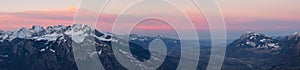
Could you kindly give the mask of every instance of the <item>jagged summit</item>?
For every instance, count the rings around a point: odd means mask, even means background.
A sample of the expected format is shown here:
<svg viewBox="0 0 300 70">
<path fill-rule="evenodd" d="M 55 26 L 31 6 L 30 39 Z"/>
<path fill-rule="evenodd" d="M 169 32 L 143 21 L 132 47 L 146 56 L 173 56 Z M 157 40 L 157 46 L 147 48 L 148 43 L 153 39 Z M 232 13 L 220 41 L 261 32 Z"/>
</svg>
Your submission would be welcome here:
<svg viewBox="0 0 300 70">
<path fill-rule="evenodd" d="M 110 41 L 104 37 L 111 35 L 105 32 L 101 32 L 88 26 L 89 25 L 79 24 L 73 24 L 75 25 L 67 26 L 62 25 L 54 26 L 50 26 L 46 27 L 46 29 L 41 26 L 37 26 L 37 25 L 30 27 L 32 28 L 27 29 L 23 27 L 17 30 L 4 32 L 4 31 L 1 32 L 0 41 L 2 41 L 6 40 L 10 41 L 16 38 L 30 39 L 39 40 L 47 40 L 51 41 L 55 40 L 60 37 L 63 36 L 70 36 L 72 39 L 73 40 L 78 43 L 83 41 L 84 38 L 88 36 L 93 36 L 97 38 L 98 39 L 105 41 Z M 99 35 L 95 35 L 96 32 Z"/>
<path fill-rule="evenodd" d="M 46 30 L 41 26 L 35 25 L 33 26 L 31 27 L 33 28 L 28 29 L 33 31 L 36 32 L 41 32 Z"/>
<path fill-rule="evenodd" d="M 300 40 L 300 32 L 296 32 L 294 33 L 291 35 L 286 37 L 288 37 L 288 40 L 296 40 L 294 41 Z"/>
<path fill-rule="evenodd" d="M 296 32 L 292 34 L 294 35 L 297 36 L 295 35 L 300 36 L 300 32 Z"/>
<path fill-rule="evenodd" d="M 300 32 L 296 32 L 294 33 L 292 33 L 294 34 L 290 36 L 294 37 L 300 37 Z"/>
<path fill-rule="evenodd" d="M 267 36 L 261 33 L 255 32 L 253 32 L 247 31 L 246 33 L 242 34 L 240 38 L 244 38 L 242 39 L 247 38 L 248 38 L 252 39 L 256 37 L 263 37 Z"/>
</svg>

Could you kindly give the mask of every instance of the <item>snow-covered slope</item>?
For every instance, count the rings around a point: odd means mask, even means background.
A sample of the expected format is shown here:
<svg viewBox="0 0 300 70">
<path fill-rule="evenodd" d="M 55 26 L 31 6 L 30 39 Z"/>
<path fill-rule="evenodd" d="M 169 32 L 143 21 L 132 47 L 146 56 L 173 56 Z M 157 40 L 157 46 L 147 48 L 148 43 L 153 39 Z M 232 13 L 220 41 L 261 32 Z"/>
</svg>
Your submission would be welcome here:
<svg viewBox="0 0 300 70">
<path fill-rule="evenodd" d="M 246 32 L 248 33 L 244 33 L 239 39 L 235 41 L 236 45 L 236 47 L 242 47 L 253 48 L 264 49 L 268 49 L 277 50 L 281 48 L 279 45 L 278 41 L 270 37 L 268 37 L 265 35 L 260 33 L 252 32 Z"/>
<path fill-rule="evenodd" d="M 85 37 L 90 36 L 92 36 L 99 39 L 100 40 L 106 41 L 110 41 L 111 39 L 106 38 L 112 35 L 110 34 L 105 32 L 101 32 L 90 27 L 86 25 L 80 24 L 75 24 L 71 26 L 57 25 L 59 26 L 48 26 L 46 29 L 40 26 L 34 26 L 31 28 L 27 29 L 23 27 L 23 28 L 17 30 L 4 32 L 2 30 L 0 33 L 0 42 L 5 40 L 10 41 L 16 38 L 30 39 L 39 40 L 46 40 L 51 41 L 55 40 L 60 37 L 66 35 L 71 37 L 74 42 L 79 43 L 83 41 Z M 99 35 L 95 35 L 96 31 Z"/>
<path fill-rule="evenodd" d="M 292 48 L 298 47 L 297 44 L 297 42 L 299 42 L 300 35 L 299 37 L 299 32 L 295 32 L 294 34 L 287 36 L 281 36 L 273 37 L 269 37 L 263 34 L 255 32 L 248 32 L 241 35 L 241 37 L 230 44 L 229 44 L 227 48 L 228 53 L 226 54 L 230 55 L 229 54 L 234 57 L 244 57 L 253 56 L 258 57 L 257 53 L 258 54 L 261 54 L 262 57 L 264 57 L 267 55 L 280 54 L 289 51 L 291 47 Z M 286 55 L 284 54 L 283 54 L 281 55 Z"/>
</svg>

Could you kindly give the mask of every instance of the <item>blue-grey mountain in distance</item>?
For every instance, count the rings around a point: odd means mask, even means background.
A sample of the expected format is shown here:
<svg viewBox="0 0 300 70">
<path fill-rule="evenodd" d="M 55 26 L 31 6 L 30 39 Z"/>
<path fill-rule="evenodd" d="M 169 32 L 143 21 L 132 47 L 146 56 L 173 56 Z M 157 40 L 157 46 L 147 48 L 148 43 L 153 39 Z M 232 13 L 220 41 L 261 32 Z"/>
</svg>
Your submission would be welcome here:
<svg viewBox="0 0 300 70">
<path fill-rule="evenodd" d="M 61 25 L 57 26 L 49 26 L 45 28 L 38 26 L 34 26 L 28 29 L 24 28 L 13 31 L 0 31 L 0 70 L 78 70 L 75 61 L 90 62 L 95 62 L 90 58 L 94 57 L 98 57 L 105 69 L 112 70 L 127 70 L 116 59 L 112 50 L 113 49 L 117 49 L 120 51 L 113 51 L 126 56 L 122 58 L 134 61 L 147 61 L 151 56 L 155 58 L 158 54 L 150 54 L 148 49 L 149 44 L 152 40 L 159 39 L 163 40 L 167 47 L 167 56 L 162 65 L 157 69 L 164 70 L 176 69 L 179 63 L 181 54 L 180 53 L 180 40 L 157 36 L 146 36 L 130 35 L 129 42 L 130 52 L 125 52 L 122 48 L 127 46 L 122 44 L 127 41 L 121 37 L 118 37 L 113 34 L 96 30 L 86 25 L 79 24 L 75 24 L 70 26 L 65 26 Z M 242 34 L 240 38 L 233 41 L 227 46 L 226 57 L 222 69 L 227 70 L 245 69 L 246 70 L 263 70 L 267 69 L 274 70 L 296 70 L 300 69 L 300 33 L 298 32 L 287 36 L 269 37 L 260 33 L 249 32 Z M 193 41 L 185 41 L 192 45 L 197 42 L 201 42 L 201 50 L 197 69 L 201 70 L 206 69 L 210 54 L 210 41 Z M 93 46 L 92 43 L 96 45 L 96 51 L 93 51 L 85 49 L 71 49 L 75 47 L 86 48 Z M 80 54 L 84 56 L 75 58 L 72 50 L 81 51 Z M 111 42 L 120 45 L 120 47 L 111 47 Z M 91 69 L 98 66 L 86 64 Z M 147 69 L 147 66 L 140 66 L 139 69 Z M 191 47 L 191 49 L 199 49 L 199 47 Z M 159 61 L 162 59 L 158 59 L 155 61 Z M 193 57 L 193 54 L 189 55 Z M 128 55 L 130 53 L 133 55 Z"/>
</svg>

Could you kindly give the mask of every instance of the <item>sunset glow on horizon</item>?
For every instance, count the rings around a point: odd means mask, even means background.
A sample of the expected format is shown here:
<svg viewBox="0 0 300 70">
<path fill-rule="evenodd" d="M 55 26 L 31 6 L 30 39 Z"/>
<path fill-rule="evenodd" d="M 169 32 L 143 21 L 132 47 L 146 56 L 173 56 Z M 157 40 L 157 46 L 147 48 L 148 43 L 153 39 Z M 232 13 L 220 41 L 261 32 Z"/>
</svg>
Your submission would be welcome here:
<svg viewBox="0 0 300 70">
<path fill-rule="evenodd" d="M 299 32 L 300 28 L 300 7 L 297 7 L 297 3 L 300 3 L 300 1 L 292 0 L 296 2 L 280 0 L 277 3 L 273 0 L 269 0 L 263 1 L 257 0 L 245 1 L 241 2 L 236 0 L 224 1 L 218 0 L 220 5 L 221 10 L 223 14 L 226 24 L 227 31 L 236 32 L 243 32 L 248 30 L 252 31 L 263 32 L 273 32 L 273 34 L 279 34 L 283 35 L 289 32 Z M 62 1 L 67 4 L 61 3 L 57 6 L 50 7 L 52 4 L 46 5 L 42 5 L 39 7 L 26 6 L 30 3 L 27 2 L 19 5 L 24 5 L 28 9 L 23 8 L 19 8 L 14 6 L 3 8 L 0 11 L 0 30 L 8 31 L 9 30 L 15 30 L 24 27 L 29 28 L 33 25 L 39 25 L 45 27 L 49 26 L 62 25 L 72 25 L 73 23 L 74 16 L 76 13 L 78 0 L 73 1 L 68 3 L 68 1 Z M 114 3 L 107 5 L 111 8 L 104 9 L 103 13 L 100 17 L 104 20 L 98 21 L 97 28 L 104 31 L 109 31 L 114 21 L 118 15 L 115 11 L 120 11 L 123 5 L 119 3 Z M 201 12 L 195 7 L 190 7 L 191 4 L 187 5 L 182 4 L 178 3 L 179 6 L 183 7 L 183 9 L 187 15 L 192 21 L 196 27 L 200 31 L 208 31 L 209 29 L 208 25 L 206 22 L 205 18 Z M 172 30 L 172 28 L 167 25 L 143 25 L 137 26 L 136 29 L 158 30 Z M 168 13 L 167 16 L 170 16 L 170 20 L 175 21 L 181 24 L 181 17 L 176 17 L 176 15 L 172 15 L 172 13 Z M 139 17 L 140 14 L 130 14 L 127 19 L 134 17 Z M 53 4 L 61 0 L 55 0 L 54 2 L 48 2 Z M 34 2 L 34 4 L 44 4 L 44 2 L 39 3 L 40 2 Z M 189 30 L 189 27 L 184 27 L 180 29 L 184 29 Z M 162 11 L 167 11 L 166 9 L 162 9 Z M 40 8 L 44 6 L 44 10 Z M 89 15 L 93 15 L 93 13 L 89 13 Z M 269 4 L 272 1 L 273 4 Z M 153 24 L 157 24 L 154 21 Z M 125 22 L 123 26 L 126 26 Z M 189 2 L 183 2 L 186 3 L 191 3 Z M 276 4 L 281 4 L 280 6 Z M 160 13 L 156 15 L 161 15 Z M 150 22 L 146 24 L 151 24 Z"/>
</svg>

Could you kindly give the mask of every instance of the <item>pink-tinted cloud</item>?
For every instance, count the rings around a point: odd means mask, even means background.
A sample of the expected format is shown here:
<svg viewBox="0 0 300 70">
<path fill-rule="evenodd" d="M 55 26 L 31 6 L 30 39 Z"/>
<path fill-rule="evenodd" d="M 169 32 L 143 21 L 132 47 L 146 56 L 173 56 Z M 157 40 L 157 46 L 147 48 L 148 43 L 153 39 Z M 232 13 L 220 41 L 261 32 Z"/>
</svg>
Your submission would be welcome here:
<svg viewBox="0 0 300 70">
<path fill-rule="evenodd" d="M 12 30 L 17 29 L 21 27 L 27 27 L 27 28 L 32 26 L 33 25 L 40 25 L 45 27 L 51 25 L 68 25 L 72 24 L 73 20 L 73 16 L 75 12 L 76 11 L 64 10 L 62 11 L 34 11 L 16 12 L 0 12 L 0 25 L 1 23 L 0 29 L 3 30 Z"/>
</svg>

